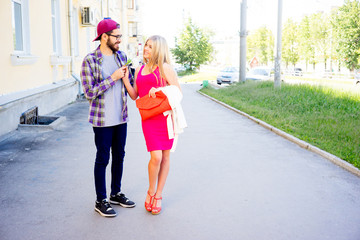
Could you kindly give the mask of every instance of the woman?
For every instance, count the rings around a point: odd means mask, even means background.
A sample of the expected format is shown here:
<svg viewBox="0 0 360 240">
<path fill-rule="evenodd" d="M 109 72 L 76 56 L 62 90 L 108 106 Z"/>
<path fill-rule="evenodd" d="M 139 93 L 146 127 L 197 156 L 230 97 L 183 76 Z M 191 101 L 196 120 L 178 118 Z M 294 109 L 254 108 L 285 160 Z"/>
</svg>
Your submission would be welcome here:
<svg viewBox="0 0 360 240">
<path fill-rule="evenodd" d="M 145 209 L 153 214 L 159 214 L 161 211 L 162 192 L 168 175 L 170 164 L 170 150 L 173 144 L 174 139 L 169 139 L 167 128 L 166 117 L 161 114 L 141 122 L 148 152 L 150 152 L 150 160 L 148 165 L 149 181 L 149 186 L 145 202 Z M 180 89 L 176 73 L 170 65 L 169 52 L 166 40 L 160 36 L 152 36 L 146 41 L 143 52 L 143 58 L 145 65 L 138 67 L 135 73 L 135 82 L 133 86 L 129 83 L 127 71 L 123 80 L 126 88 L 131 98 L 135 100 L 148 94 L 153 97 L 156 97 L 155 92 L 159 90 L 157 88 L 169 85 L 175 85 Z"/>
</svg>

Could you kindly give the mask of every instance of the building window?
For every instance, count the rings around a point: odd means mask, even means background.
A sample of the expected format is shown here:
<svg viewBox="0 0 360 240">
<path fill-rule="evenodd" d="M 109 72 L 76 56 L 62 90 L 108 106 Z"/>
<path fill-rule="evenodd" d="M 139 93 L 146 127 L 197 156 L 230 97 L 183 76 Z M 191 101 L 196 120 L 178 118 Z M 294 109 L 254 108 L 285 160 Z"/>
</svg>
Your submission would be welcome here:
<svg viewBox="0 0 360 240">
<path fill-rule="evenodd" d="M 134 9 L 134 0 L 127 0 L 127 3 L 128 9 Z"/>
<path fill-rule="evenodd" d="M 137 37 L 137 23 L 135 22 L 129 22 L 128 26 L 129 36 L 130 37 Z"/>
<path fill-rule="evenodd" d="M 30 32 L 29 13 L 28 0 L 11 0 L 12 8 L 12 23 L 13 41 L 14 51 L 10 57 L 13 65 L 23 65 L 32 64 L 37 61 L 38 57 L 31 55 L 30 48 L 31 44 L 30 43 Z"/>
<path fill-rule="evenodd" d="M 13 31 L 14 47 L 14 51 L 18 53 L 29 53 L 29 23 L 28 18 L 29 20 L 28 11 L 28 0 L 12 0 L 12 25 Z"/>
<path fill-rule="evenodd" d="M 61 37 L 60 18 L 59 1 L 57 0 L 51 0 L 51 13 L 52 27 L 53 47 L 53 53 L 56 55 L 61 55 L 62 50 L 61 49 Z"/>
<path fill-rule="evenodd" d="M 23 51 L 24 47 L 23 46 L 23 37 L 22 14 L 21 3 L 17 2 L 13 2 L 13 27 L 14 45 L 14 49 L 18 51 Z"/>
</svg>

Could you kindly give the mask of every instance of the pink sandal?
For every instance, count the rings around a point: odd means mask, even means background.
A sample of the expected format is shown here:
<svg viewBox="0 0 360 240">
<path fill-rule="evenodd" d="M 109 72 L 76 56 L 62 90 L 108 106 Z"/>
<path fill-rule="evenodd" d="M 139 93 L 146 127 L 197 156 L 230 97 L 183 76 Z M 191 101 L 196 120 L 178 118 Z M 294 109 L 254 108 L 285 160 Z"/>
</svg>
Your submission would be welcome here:
<svg viewBox="0 0 360 240">
<path fill-rule="evenodd" d="M 155 195 L 154 195 L 154 199 L 151 212 L 153 215 L 156 215 L 160 213 L 161 211 L 161 207 L 156 207 L 158 200 L 162 200 L 162 197 L 158 198 L 155 197 Z"/>
<path fill-rule="evenodd" d="M 145 209 L 150 212 L 152 211 L 152 208 L 153 200 L 155 196 L 155 193 L 152 197 L 150 194 L 148 190 L 147 194 L 148 194 L 150 198 L 150 202 L 148 204 L 145 200 Z"/>
</svg>

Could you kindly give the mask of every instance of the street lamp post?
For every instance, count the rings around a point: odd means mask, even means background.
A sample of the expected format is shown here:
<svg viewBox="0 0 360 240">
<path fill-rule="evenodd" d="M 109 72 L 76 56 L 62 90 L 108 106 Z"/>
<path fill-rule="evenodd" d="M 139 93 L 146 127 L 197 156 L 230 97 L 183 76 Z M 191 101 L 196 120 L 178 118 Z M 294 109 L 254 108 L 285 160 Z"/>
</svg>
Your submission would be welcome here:
<svg viewBox="0 0 360 240">
<path fill-rule="evenodd" d="M 275 88 L 280 88 L 281 86 L 281 52 L 282 32 L 282 0 L 278 0 L 278 7 L 277 34 L 277 42 L 276 51 L 275 66 L 274 85 Z"/>
<path fill-rule="evenodd" d="M 247 4 L 247 0 L 242 0 L 241 7 L 240 29 L 240 52 L 239 71 L 239 80 L 243 82 L 245 82 L 246 78 L 246 37 L 247 33 L 246 28 L 246 18 Z"/>
</svg>

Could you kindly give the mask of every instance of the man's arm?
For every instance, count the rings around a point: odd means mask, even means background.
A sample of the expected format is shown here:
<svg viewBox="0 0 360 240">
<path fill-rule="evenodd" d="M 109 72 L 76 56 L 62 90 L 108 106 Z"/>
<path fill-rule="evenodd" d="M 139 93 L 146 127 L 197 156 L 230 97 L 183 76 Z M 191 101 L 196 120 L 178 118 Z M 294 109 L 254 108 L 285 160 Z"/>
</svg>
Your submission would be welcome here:
<svg viewBox="0 0 360 240">
<path fill-rule="evenodd" d="M 94 73 L 95 65 L 94 60 L 88 57 L 84 59 L 84 60 L 81 67 L 81 73 L 80 75 L 85 97 L 89 100 L 92 100 L 103 94 L 105 91 L 115 84 L 115 82 L 110 75 L 108 78 L 102 80 L 101 82 L 96 80 L 95 71 Z"/>
</svg>

